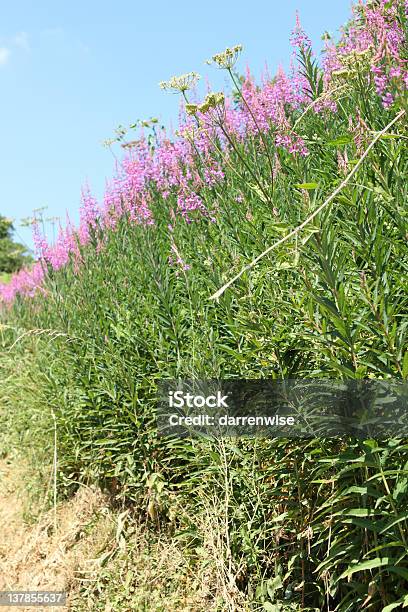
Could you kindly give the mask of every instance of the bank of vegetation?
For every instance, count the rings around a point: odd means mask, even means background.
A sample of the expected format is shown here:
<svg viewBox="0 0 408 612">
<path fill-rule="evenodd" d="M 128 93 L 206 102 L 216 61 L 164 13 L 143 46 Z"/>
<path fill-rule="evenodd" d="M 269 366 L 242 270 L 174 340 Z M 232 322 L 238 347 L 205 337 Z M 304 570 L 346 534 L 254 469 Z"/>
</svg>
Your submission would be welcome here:
<svg viewBox="0 0 408 612">
<path fill-rule="evenodd" d="M 211 63 L 231 76 L 231 94 L 212 92 L 200 101 L 194 88 L 199 76 L 193 72 L 162 83 L 163 89 L 180 91 L 185 110 L 177 133 L 172 137 L 153 120 L 144 123 L 137 141 L 122 128 L 110 145 L 122 144 L 125 154 L 101 204 L 85 189 L 79 228 L 63 227 L 55 244 L 49 246 L 35 227 L 39 260 L 2 287 L 2 430 L 13 430 L 20 444 L 39 444 L 52 457 L 56 434 L 58 455 L 57 488 L 60 496 L 70 496 L 81 483 L 98 484 L 142 522 L 146 530 L 163 531 L 207 580 L 206 609 L 221 610 L 391 610 L 408 606 L 407 500 L 408 448 L 406 439 L 321 438 L 308 440 L 178 439 L 158 436 L 155 420 L 157 381 L 182 378 L 267 378 L 406 379 L 408 374 L 407 39 L 406 3 L 378 1 L 357 5 L 337 42 L 327 37 L 322 62 L 318 62 L 299 22 L 291 36 L 297 59 L 290 74 L 279 71 L 257 83 L 250 73 L 240 77 L 236 63 L 242 50 L 240 44 L 214 56 Z"/>
</svg>

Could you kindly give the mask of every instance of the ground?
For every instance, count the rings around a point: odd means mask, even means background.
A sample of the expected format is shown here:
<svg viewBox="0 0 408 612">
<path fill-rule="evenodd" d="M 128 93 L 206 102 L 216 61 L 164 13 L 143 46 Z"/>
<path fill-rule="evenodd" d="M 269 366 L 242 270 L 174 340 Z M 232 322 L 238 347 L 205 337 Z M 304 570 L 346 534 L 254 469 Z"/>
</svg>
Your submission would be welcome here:
<svg viewBox="0 0 408 612">
<path fill-rule="evenodd" d="M 113 508 L 108 497 L 96 488 L 81 486 L 72 498 L 47 509 L 33 508 L 32 501 L 27 501 L 27 467 L 20 460 L 6 458 L 0 459 L 0 590 L 38 590 L 67 591 L 67 607 L 1 607 L 2 611 L 31 610 L 84 612 L 100 610 L 104 612 L 173 612 L 196 612 L 225 609 L 213 594 L 213 581 L 204 565 L 199 572 L 192 566 L 191 560 L 168 534 L 157 532 L 153 537 L 149 530 L 132 518 L 129 509 Z M 48 493 L 45 489 L 38 498 L 49 499 Z M 53 486 L 51 477 L 48 486 Z"/>
<path fill-rule="evenodd" d="M 23 468 L 3 459 L 0 463 L 0 524 L 2 524 L 0 546 L 0 590 L 42 590 L 67 591 L 71 595 L 75 593 L 87 572 L 92 572 L 98 565 L 97 551 L 107 548 L 111 542 L 114 523 L 112 515 L 102 494 L 94 488 L 82 487 L 73 498 L 45 512 L 40 513 L 38 520 L 33 525 L 24 520 L 25 509 L 24 490 L 22 484 Z M 48 607 L 47 610 L 61 610 L 60 607 Z M 67 607 L 73 610 L 71 601 Z M 14 611 L 16 607 L 9 607 Z"/>
</svg>

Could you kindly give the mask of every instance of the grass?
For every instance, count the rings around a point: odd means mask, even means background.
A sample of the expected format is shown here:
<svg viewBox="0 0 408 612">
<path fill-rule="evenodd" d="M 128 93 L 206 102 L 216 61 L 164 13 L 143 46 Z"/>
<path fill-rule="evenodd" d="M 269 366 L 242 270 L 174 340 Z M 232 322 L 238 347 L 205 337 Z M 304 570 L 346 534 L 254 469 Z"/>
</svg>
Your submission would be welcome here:
<svg viewBox="0 0 408 612">
<path fill-rule="evenodd" d="M 293 110 L 289 117 L 311 152 L 304 158 L 275 145 L 272 132 L 233 139 L 227 159 L 220 142 L 211 153 L 224 170 L 224 180 L 216 185 L 201 187 L 200 196 L 210 210 L 217 209 L 213 220 L 195 213 L 191 222 L 180 219 L 168 230 L 178 198 L 174 192 L 164 199 L 151 185 L 153 226 L 142 226 L 123 214 L 113 229 L 94 227 L 89 245 L 81 247 L 82 266 L 73 262 L 57 271 L 49 269 L 44 286 L 32 299 L 17 297 L 1 331 L 4 354 L 3 429 L 14 430 L 19 442 L 49 454 L 53 446 L 53 413 L 57 422 L 58 490 L 61 496 L 73 494 L 79 483 L 98 484 L 143 524 L 146 533 L 163 533 L 165 547 L 157 540 L 151 567 L 163 556 L 173 577 L 168 580 L 156 568 L 157 587 L 149 585 L 149 576 L 134 577 L 126 555 L 110 576 L 124 586 L 117 596 L 102 571 L 96 591 L 85 592 L 94 607 L 113 598 L 115 606 L 137 605 L 142 609 L 160 609 L 160 597 L 167 593 L 175 609 L 181 605 L 178 578 L 191 584 L 191 568 L 208 569 L 207 610 L 336 610 L 343 612 L 365 609 L 389 611 L 407 604 L 408 557 L 407 552 L 408 445 L 406 439 L 219 440 L 159 438 L 155 421 L 157 381 L 178 378 L 265 378 L 408 379 L 407 321 L 408 217 L 406 94 L 402 93 L 388 110 L 372 86 L 367 88 L 358 74 L 336 93 L 337 113 Z M 311 91 L 319 96 L 322 74 L 309 55 L 302 58 Z M 169 559 L 182 555 L 182 574 L 179 578 Z M 272 189 L 269 182 L 270 159 L 278 166 Z M 194 168 L 202 172 L 202 159 L 197 155 Z M 169 266 L 169 255 L 177 253 L 178 261 Z M 135 596 L 131 589 L 135 582 L 142 585 Z M 363 134 L 357 117 L 365 119 Z M 104 249 L 94 248 L 103 239 Z"/>
</svg>

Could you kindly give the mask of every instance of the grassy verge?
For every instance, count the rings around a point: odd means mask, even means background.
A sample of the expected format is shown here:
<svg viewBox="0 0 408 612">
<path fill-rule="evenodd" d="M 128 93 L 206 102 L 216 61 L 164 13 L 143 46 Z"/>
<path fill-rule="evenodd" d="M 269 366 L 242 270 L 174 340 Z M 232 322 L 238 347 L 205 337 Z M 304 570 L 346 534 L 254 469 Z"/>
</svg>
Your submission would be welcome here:
<svg viewBox="0 0 408 612">
<path fill-rule="evenodd" d="M 34 296 L 18 296 L 3 315 L 2 341 L 5 353 L 5 428 L 28 448 L 34 440 L 33 455 L 52 454 L 56 424 L 58 464 L 57 489 L 61 497 L 74 494 L 81 485 L 97 485 L 150 532 L 164 533 L 165 546 L 181 555 L 182 579 L 190 583 L 192 567 L 200 584 L 206 581 L 209 610 L 333 610 L 347 612 L 362 608 L 387 611 L 407 604 L 408 555 L 407 548 L 408 455 L 406 439 L 221 440 L 177 439 L 158 437 L 155 418 L 157 382 L 167 378 L 263 378 L 408 379 L 407 273 L 408 269 L 407 98 L 401 76 L 390 76 L 394 97 L 378 95 L 378 69 L 393 74 L 395 55 L 385 53 L 374 73 L 369 63 L 377 60 L 372 48 L 343 56 L 343 69 L 334 71 L 334 106 L 315 112 L 326 77 L 303 45 L 300 55 L 302 83 L 310 104 L 281 103 L 279 119 L 260 130 L 252 116 L 267 104 L 251 80 L 231 97 L 247 130 L 244 135 L 233 126 L 234 115 L 221 94 L 211 94 L 201 106 L 189 105 L 200 135 L 190 144 L 197 127 L 192 123 L 182 142 L 162 144 L 163 166 L 155 166 L 157 142 L 152 138 L 140 141 L 135 156 L 124 160 L 122 192 L 101 217 L 81 227 L 72 240 L 67 264 L 59 266 L 63 244 L 43 255 L 44 280 Z M 383 11 L 376 22 L 406 37 L 404 4 L 374 3 L 374 8 L 359 9 L 347 43 L 363 28 L 368 37 L 373 27 L 371 10 Z M 167 593 L 175 606 L 181 605 L 179 588 L 161 574 L 157 555 L 171 560 L 156 538 L 152 562 L 159 588 L 150 587 L 153 604 L 144 600 L 148 577 L 128 600 L 141 606 L 155 605 L 160 593 Z M 111 570 L 125 587 L 134 583 L 125 557 Z M 229 63 L 237 49 L 216 56 L 237 83 Z M 98 590 L 83 592 L 96 606 Z M 185 76 L 170 82 L 184 92 Z M 229 288 L 215 300 L 210 298 L 226 283 Z M 109 585 L 103 598 L 115 597 Z M 118 594 L 117 605 L 129 605 Z"/>
</svg>

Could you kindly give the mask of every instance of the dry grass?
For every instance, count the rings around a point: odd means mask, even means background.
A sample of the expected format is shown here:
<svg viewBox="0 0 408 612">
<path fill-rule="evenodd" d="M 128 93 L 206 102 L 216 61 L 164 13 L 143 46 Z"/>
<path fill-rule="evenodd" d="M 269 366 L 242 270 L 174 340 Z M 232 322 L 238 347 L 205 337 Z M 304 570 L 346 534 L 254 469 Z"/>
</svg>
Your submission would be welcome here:
<svg viewBox="0 0 408 612">
<path fill-rule="evenodd" d="M 223 531 L 218 523 L 222 519 L 214 509 L 204 516 L 203 532 L 207 534 L 201 547 L 192 549 L 159 528 L 153 530 L 133 519 L 129 511 L 112 510 L 108 497 L 95 488 L 81 487 L 72 499 L 57 504 L 55 515 L 53 508 L 41 513 L 33 524 L 23 520 L 26 513 L 25 477 L 29 468 L 19 461 L 0 460 L 0 523 L 2 527 L 2 537 L 0 543 L 0 590 L 43 590 L 68 591 L 68 610 L 79 612 L 102 610 L 106 612 L 131 612 L 135 610 L 159 612 L 182 612 L 245 611 L 244 604 L 237 595 L 226 561 L 225 543 L 214 535 Z M 62 609 L 48 606 L 47 611 Z"/>
<path fill-rule="evenodd" d="M 36 524 L 30 525 L 24 522 L 24 493 L 21 467 L 2 461 L 0 465 L 0 485 L 1 489 L 0 508 L 0 524 L 2 524 L 2 538 L 0 544 L 0 590 L 49 590 L 74 592 L 77 588 L 77 575 L 92 556 L 111 542 L 113 537 L 114 521 L 106 499 L 98 490 L 86 487 L 81 488 L 72 499 L 57 506 L 56 512 L 57 530 L 55 530 L 53 509 L 42 514 Z"/>
</svg>

